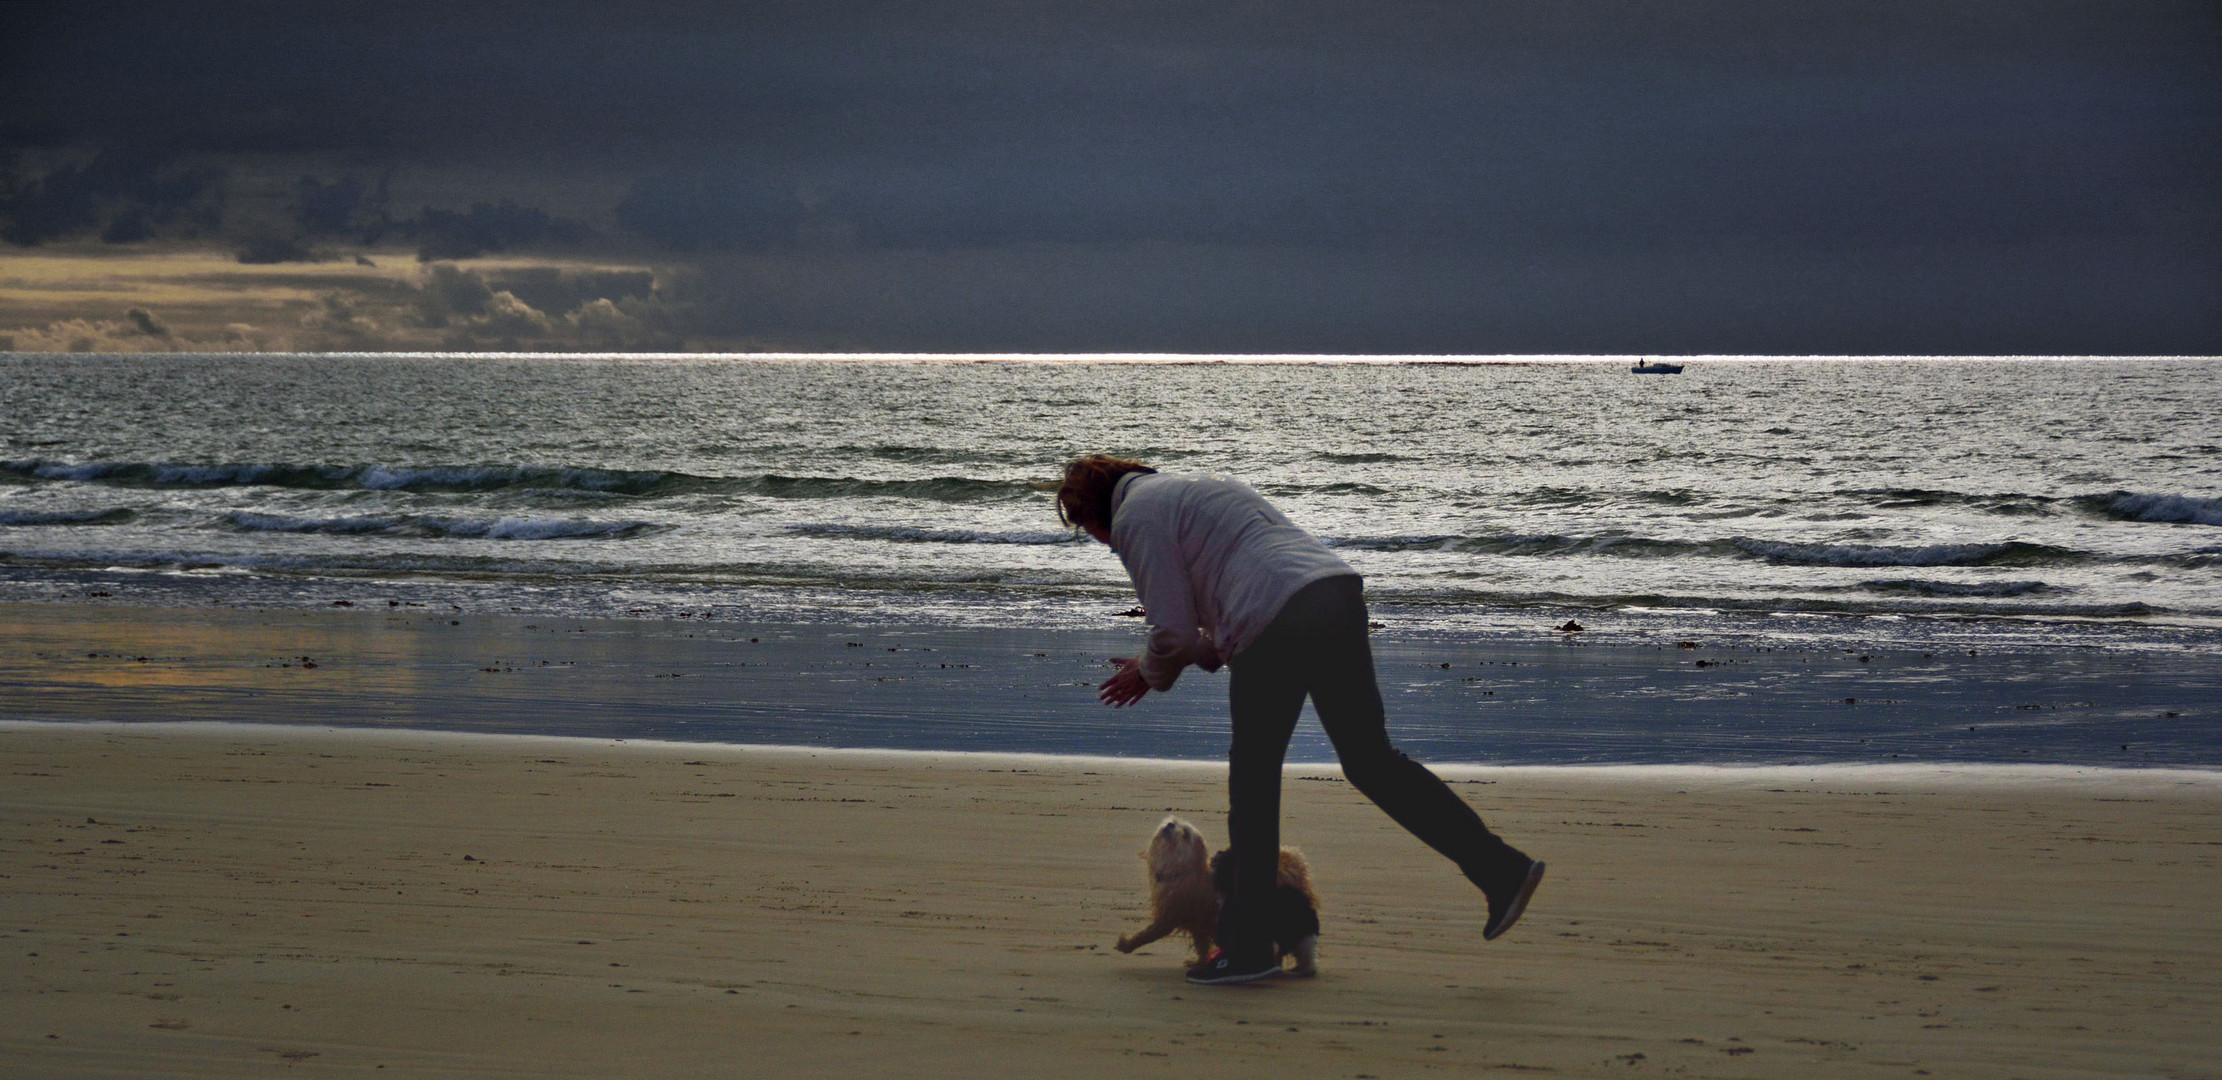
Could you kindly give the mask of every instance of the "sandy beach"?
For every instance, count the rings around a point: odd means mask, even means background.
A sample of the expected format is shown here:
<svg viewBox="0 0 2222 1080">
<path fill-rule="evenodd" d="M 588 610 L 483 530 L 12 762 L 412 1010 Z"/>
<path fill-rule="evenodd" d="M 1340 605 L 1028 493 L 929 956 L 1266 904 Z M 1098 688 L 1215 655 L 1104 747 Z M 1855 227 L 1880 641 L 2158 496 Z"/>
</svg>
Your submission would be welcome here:
<svg viewBox="0 0 2222 1080">
<path fill-rule="evenodd" d="M 1934 767 L 1446 770 L 1490 822 L 1553 866 L 1531 915 L 1505 939 L 1484 945 L 1480 897 L 1325 768 L 1292 768 L 1285 836 L 1310 854 L 1324 899 L 1321 976 L 1219 990 L 1186 986 L 1171 941 L 1125 957 L 1109 945 L 1144 919 L 1140 842 L 1167 811 L 1222 835 L 1217 767 L 1104 760 L 873 753 L 199 724 L 16 724 L 0 728 L 1 1072 L 27 1076 L 425 1075 L 432 1076 L 1489 1075 L 2196 1077 L 2222 1075 L 2222 925 L 2213 917 L 2222 788 L 2214 773 Z"/>
<path fill-rule="evenodd" d="M 2222 0 L 2056 0 L 2044 3 L 969 3 L 22 0 L 0 4 L 0 1080 L 1154 1080 L 1419 1080 L 1502 1077 L 1716 1080 L 2222 1080 L 2222 168 Z M 1219 965 L 1178 936 L 1119 951 L 1153 922 L 1146 844 L 1176 816 L 1228 851 L 1229 774 L 1241 777 L 1242 894 Z M 1308 860 L 1272 890 L 1262 797 L 1280 765 L 1279 837 Z M 1500 907 L 1348 780 L 1364 787 L 1497 891 Z M 1287 971 L 1253 966 L 1255 918 L 1291 949 Z M 1268 904 L 1315 886 L 1321 936 Z"/>
</svg>

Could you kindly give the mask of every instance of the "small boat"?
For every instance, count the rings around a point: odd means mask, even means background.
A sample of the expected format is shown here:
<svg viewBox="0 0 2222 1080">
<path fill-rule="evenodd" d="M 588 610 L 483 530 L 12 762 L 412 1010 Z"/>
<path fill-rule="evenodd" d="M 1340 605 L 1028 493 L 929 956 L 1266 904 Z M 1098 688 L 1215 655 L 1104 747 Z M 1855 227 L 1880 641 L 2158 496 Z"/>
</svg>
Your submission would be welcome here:
<svg viewBox="0 0 2222 1080">
<path fill-rule="evenodd" d="M 1631 373 L 1644 374 L 1679 374 L 1683 372 L 1684 365 L 1676 363 L 1669 363 L 1662 361 L 1640 361 L 1631 368 Z"/>
</svg>

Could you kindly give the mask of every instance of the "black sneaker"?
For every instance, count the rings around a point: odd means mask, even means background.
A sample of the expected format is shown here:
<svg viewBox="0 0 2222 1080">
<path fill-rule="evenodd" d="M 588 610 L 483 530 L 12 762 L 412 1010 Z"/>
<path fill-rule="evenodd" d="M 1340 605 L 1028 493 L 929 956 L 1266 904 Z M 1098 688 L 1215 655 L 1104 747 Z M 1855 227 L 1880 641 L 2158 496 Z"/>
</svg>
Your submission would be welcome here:
<svg viewBox="0 0 2222 1080">
<path fill-rule="evenodd" d="M 1220 985 L 1249 982 L 1276 976 L 1283 973 L 1279 959 L 1269 956 L 1250 963 L 1239 963 L 1224 949 L 1215 949 L 1204 961 L 1188 969 L 1186 975 L 1189 982 L 1201 985 Z"/>
<path fill-rule="evenodd" d="M 1489 917 L 1483 932 L 1484 941 L 1494 940 L 1510 929 L 1522 914 L 1544 874 L 1545 864 L 1541 861 L 1530 861 L 1523 878 L 1517 888 L 1502 896 L 1495 893 L 1488 894 Z"/>
</svg>

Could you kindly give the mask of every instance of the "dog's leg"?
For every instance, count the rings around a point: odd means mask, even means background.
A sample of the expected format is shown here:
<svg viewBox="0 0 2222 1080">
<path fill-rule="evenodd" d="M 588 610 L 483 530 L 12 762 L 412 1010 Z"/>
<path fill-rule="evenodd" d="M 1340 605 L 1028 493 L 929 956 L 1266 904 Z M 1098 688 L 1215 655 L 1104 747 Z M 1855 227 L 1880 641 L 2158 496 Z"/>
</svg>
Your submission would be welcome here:
<svg viewBox="0 0 2222 1080">
<path fill-rule="evenodd" d="M 1115 946 L 1121 953 L 1130 953 L 1141 947 L 1152 943 L 1161 939 L 1179 927 L 1171 920 L 1159 920 L 1151 924 L 1132 936 L 1121 936 Z"/>
<path fill-rule="evenodd" d="M 1316 960 L 1317 934 L 1304 937 L 1298 940 L 1290 951 L 1296 960 L 1293 973 L 1300 976 L 1313 976 L 1317 974 Z"/>
</svg>

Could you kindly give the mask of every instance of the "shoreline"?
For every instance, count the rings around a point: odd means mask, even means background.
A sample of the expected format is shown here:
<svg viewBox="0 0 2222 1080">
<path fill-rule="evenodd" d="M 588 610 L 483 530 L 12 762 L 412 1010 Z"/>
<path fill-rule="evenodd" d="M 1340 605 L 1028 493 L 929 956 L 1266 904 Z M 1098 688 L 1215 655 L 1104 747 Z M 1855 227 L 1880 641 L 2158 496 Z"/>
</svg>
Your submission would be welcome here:
<svg viewBox="0 0 2222 1080">
<path fill-rule="evenodd" d="M 539 618 L 654 624 L 701 617 L 736 623 L 871 628 L 929 625 L 975 630 L 1118 633 L 1123 623 L 1105 621 L 1108 612 L 1133 605 L 1131 594 L 1114 589 L 1083 603 L 1067 597 L 1046 601 L 1036 621 L 1014 621 L 972 609 L 928 609 L 905 614 L 872 600 L 872 584 L 859 591 L 831 579 L 799 592 L 793 585 L 718 586 L 702 582 L 642 579 L 624 583 L 627 599 L 615 602 L 593 575 L 535 578 L 529 573 L 505 581 L 434 573 L 385 577 L 368 568 L 340 563 L 314 570 L 264 566 L 257 557 L 142 553 L 103 556 L 99 566 L 24 562 L 0 567 L 0 605 L 139 607 L 161 610 L 310 611 L 391 601 L 413 607 L 446 607 L 474 616 L 520 615 Z M 2170 609 L 2105 612 L 2075 609 L 2005 610 L 1944 599 L 1878 608 L 1816 606 L 1810 598 L 1784 597 L 1777 603 L 1674 604 L 1606 603 L 1578 596 L 1444 603 L 1441 597 L 1383 592 L 1368 595 L 1375 614 L 1395 625 L 1395 637 L 1413 641 L 1518 643 L 1552 638 L 1551 629 L 1569 619 L 1586 623 L 1585 639 L 1627 645 L 1693 637 L 1819 650 L 1841 647 L 1914 651 L 1977 648 L 2011 651 L 2095 650 L 2127 654 L 2183 654 L 2222 660 L 2222 617 Z"/>
<path fill-rule="evenodd" d="M 941 766 L 959 768 L 1030 766 L 1053 769 L 1117 769 L 1149 774 L 1224 776 L 1223 761 L 996 751 L 929 750 L 767 744 L 331 725 L 309 722 L 25 720 L 0 717 L 0 733 L 66 731 L 175 735 L 212 738 L 350 742 L 399 745 L 428 741 L 468 748 L 546 748 L 666 756 L 822 759 L 829 764 Z M 1836 762 L 1809 764 L 1660 764 L 1494 765 L 1450 762 L 1421 762 L 1447 781 L 1512 779 L 1554 783 L 1744 786 L 1784 782 L 1859 781 L 1918 785 L 1933 790 L 1999 790 L 2023 788 L 2222 791 L 2222 767 L 2124 766 L 1966 762 Z M 1339 762 L 1289 762 L 1283 772 L 1302 777 L 1342 777 Z"/>
<path fill-rule="evenodd" d="M 1377 1076 L 1460 1074 L 1628 1075 L 1633 1067 L 1696 1077 L 2204 1077 L 2222 1054 L 2222 1036 L 2192 1020 L 2222 1010 L 2222 930 L 2205 912 L 2222 855 L 2222 787 L 2210 782 L 2145 789 L 2073 782 L 1910 785 L 1626 782 L 1615 770 L 1497 770 L 1456 790 L 1505 836 L 1551 864 L 1550 876 L 1518 928 L 1484 946 L 1479 895 L 1343 782 L 1290 782 L 1284 792 L 1284 839 L 1307 852 L 1322 896 L 1321 975 L 1226 989 L 1187 986 L 1176 941 L 1120 956 L 1110 943 L 1148 918 L 1138 848 L 1167 812 L 1224 836 L 1218 770 L 1201 765 L 1068 762 L 265 726 L 17 724 L 0 730 L 0 944 L 15 950 L 0 984 L 0 1068 L 53 1077 L 355 1075 L 379 1070 L 432 1077 L 727 1076 L 739 1059 L 768 1076 Z"/>
</svg>

